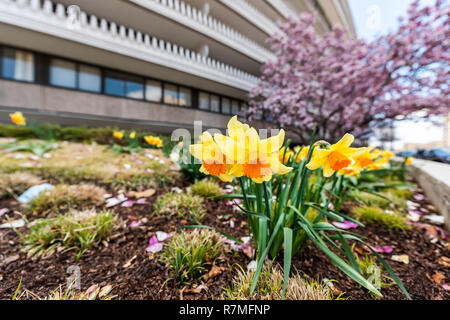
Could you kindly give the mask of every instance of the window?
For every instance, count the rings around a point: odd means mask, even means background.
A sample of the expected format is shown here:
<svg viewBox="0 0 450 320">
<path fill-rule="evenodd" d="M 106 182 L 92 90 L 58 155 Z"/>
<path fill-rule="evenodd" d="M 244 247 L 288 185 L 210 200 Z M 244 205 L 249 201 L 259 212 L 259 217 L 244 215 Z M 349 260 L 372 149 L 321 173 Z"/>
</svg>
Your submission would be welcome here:
<svg viewBox="0 0 450 320">
<path fill-rule="evenodd" d="M 164 103 L 168 104 L 172 104 L 177 105 L 178 103 L 178 93 L 177 86 L 169 84 L 165 84 L 164 87 Z"/>
<path fill-rule="evenodd" d="M 31 82 L 34 81 L 34 56 L 32 53 L 20 50 L 17 50 L 9 48 L 4 48 L 2 60 L 2 76 L 5 78 L 23 81 L 27 81 Z"/>
<path fill-rule="evenodd" d="M 182 106 L 190 106 L 192 105 L 191 94 L 191 89 L 183 87 L 180 87 L 179 90 L 179 105 Z"/>
<path fill-rule="evenodd" d="M 105 77 L 105 93 L 110 95 L 119 96 L 124 96 L 125 92 L 125 81 L 121 78 L 121 74 L 115 72 L 107 71 Z"/>
<path fill-rule="evenodd" d="M 232 113 L 233 115 L 237 115 L 239 112 L 239 102 L 234 100 L 232 102 Z"/>
<path fill-rule="evenodd" d="M 204 92 L 199 92 L 199 109 L 205 110 L 209 110 L 209 94 Z"/>
<path fill-rule="evenodd" d="M 144 97 L 144 90 L 143 83 L 142 79 L 141 79 L 137 77 L 133 77 L 129 76 L 131 77 L 127 77 L 126 84 L 126 97 L 136 99 L 143 99 Z"/>
<path fill-rule="evenodd" d="M 79 68 L 79 89 L 81 90 L 93 92 L 100 92 L 101 90 L 101 72 L 99 68 L 89 66 L 85 65 L 80 65 Z"/>
<path fill-rule="evenodd" d="M 230 114 L 231 108 L 231 103 L 230 99 L 226 98 L 222 98 L 222 113 L 225 114 Z"/>
<path fill-rule="evenodd" d="M 211 111 L 216 112 L 220 112 L 220 100 L 219 96 L 213 95 L 210 96 L 211 107 Z"/>
<path fill-rule="evenodd" d="M 50 84 L 56 86 L 64 87 L 69 88 L 76 88 L 77 75 L 76 68 L 76 63 L 64 60 L 58 59 L 51 59 L 50 64 Z"/>
<path fill-rule="evenodd" d="M 146 100 L 150 101 L 161 102 L 162 98 L 162 87 L 161 82 L 152 80 L 147 80 L 146 83 L 145 94 Z"/>
</svg>

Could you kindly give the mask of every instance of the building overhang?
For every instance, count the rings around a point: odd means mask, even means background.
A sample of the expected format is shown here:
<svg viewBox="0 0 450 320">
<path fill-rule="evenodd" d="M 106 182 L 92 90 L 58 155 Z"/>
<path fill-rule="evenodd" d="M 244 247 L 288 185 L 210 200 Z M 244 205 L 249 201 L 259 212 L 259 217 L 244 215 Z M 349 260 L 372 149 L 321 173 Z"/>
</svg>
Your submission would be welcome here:
<svg viewBox="0 0 450 320">
<path fill-rule="evenodd" d="M 4 43 L 87 62 L 148 76 L 157 76 L 163 80 L 185 83 L 193 87 L 197 87 L 242 99 L 249 90 L 258 83 L 256 77 L 240 70 L 203 56 L 194 52 L 139 32 L 93 16 L 88 17 L 83 14 L 79 25 L 71 26 L 68 21 L 65 7 L 58 3 L 54 12 L 46 0 L 42 7 L 39 1 L 30 0 L 29 4 L 23 5 L 16 1 L 8 1 L 2 0 L 0 4 L 0 21 L 3 25 L 0 29 L 0 37 Z"/>
</svg>

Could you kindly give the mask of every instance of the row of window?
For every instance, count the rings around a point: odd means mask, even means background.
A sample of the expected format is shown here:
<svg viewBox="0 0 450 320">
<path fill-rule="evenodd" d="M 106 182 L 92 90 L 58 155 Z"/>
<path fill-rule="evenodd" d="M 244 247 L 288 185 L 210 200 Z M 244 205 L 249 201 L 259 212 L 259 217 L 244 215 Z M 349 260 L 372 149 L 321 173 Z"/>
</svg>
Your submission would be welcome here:
<svg viewBox="0 0 450 320">
<path fill-rule="evenodd" d="M 58 58 L 46 57 L 46 67 L 48 71 L 47 84 L 54 86 L 110 95 L 186 107 L 197 107 L 203 110 L 226 114 L 238 114 L 245 104 L 241 101 L 173 84 L 101 68 Z M 3 78 L 29 82 L 35 82 L 35 75 L 36 65 L 34 53 L 7 47 L 3 47 L 1 51 L 1 59 L 0 70 Z"/>
</svg>

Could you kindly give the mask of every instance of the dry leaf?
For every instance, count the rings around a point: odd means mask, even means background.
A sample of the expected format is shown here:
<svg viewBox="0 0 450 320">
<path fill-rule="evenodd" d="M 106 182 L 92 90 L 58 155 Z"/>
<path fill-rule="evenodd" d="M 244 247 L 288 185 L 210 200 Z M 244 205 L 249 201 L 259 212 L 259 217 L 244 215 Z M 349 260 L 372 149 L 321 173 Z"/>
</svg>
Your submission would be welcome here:
<svg viewBox="0 0 450 320">
<path fill-rule="evenodd" d="M 154 195 L 156 191 L 155 189 L 147 189 L 147 190 L 140 192 L 131 191 L 128 195 L 131 197 L 136 198 L 148 198 Z"/>
<path fill-rule="evenodd" d="M 136 259 L 137 256 L 136 255 L 131 258 L 121 267 L 126 268 L 127 268 L 131 266 L 132 262 Z"/>
<path fill-rule="evenodd" d="M 205 280 L 211 279 L 221 274 L 222 273 L 222 269 L 219 267 L 215 265 L 213 265 L 211 269 L 207 275 L 205 275 Z"/>
<path fill-rule="evenodd" d="M 88 300 L 95 300 L 97 296 L 100 289 L 98 285 L 96 284 L 95 284 L 90 287 L 84 292 L 83 296 L 87 297 Z"/>
<path fill-rule="evenodd" d="M 446 267 L 450 267 L 450 258 L 449 258 L 445 256 L 441 256 L 439 260 L 438 259 L 438 263 Z"/>
<path fill-rule="evenodd" d="M 112 285 L 107 285 L 103 287 L 100 291 L 98 295 L 99 298 L 105 297 L 106 296 L 111 292 L 113 288 Z"/>
<path fill-rule="evenodd" d="M 409 264 L 409 256 L 407 255 L 393 255 L 391 258 L 392 260 L 397 262 L 401 262 L 405 264 Z"/>
<path fill-rule="evenodd" d="M 15 261 L 19 259 L 20 256 L 18 255 L 14 255 L 10 256 L 6 258 L 2 261 L 0 261 L 0 265 L 8 265 L 10 263 Z"/>
<path fill-rule="evenodd" d="M 185 293 L 192 293 L 197 294 L 201 293 L 201 289 L 193 288 L 189 288 L 182 291 Z"/>
<path fill-rule="evenodd" d="M 435 272 L 435 273 L 432 277 L 433 282 L 437 284 L 441 284 L 442 282 L 445 278 L 445 276 L 441 273 L 439 272 Z"/>
</svg>

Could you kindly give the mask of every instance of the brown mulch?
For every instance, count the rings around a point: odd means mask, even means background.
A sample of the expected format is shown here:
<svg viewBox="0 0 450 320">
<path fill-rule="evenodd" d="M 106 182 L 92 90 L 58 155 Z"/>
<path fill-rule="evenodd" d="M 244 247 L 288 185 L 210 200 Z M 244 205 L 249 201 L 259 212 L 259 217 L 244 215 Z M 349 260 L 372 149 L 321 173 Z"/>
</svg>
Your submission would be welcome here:
<svg viewBox="0 0 450 320">
<path fill-rule="evenodd" d="M 67 271 L 70 266 L 79 266 L 81 270 L 81 289 L 85 290 L 95 283 L 101 286 L 110 284 L 114 286 L 113 294 L 118 296 L 114 299 L 219 299 L 223 289 L 228 286 L 233 276 L 233 271 L 237 264 L 245 268 L 251 259 L 242 253 L 225 252 L 215 263 L 223 272 L 212 279 L 207 280 L 201 279 L 192 287 L 178 285 L 170 276 L 168 269 L 155 257 L 145 251 L 149 240 L 156 231 L 179 232 L 181 227 L 189 223 L 174 216 L 151 216 L 152 207 L 156 197 L 168 189 L 160 189 L 149 200 L 150 205 L 136 205 L 131 208 L 117 206 L 113 209 L 126 224 L 118 236 L 111 240 L 106 247 L 93 249 L 84 254 L 80 260 L 75 261 L 72 253 L 59 253 L 45 259 L 32 260 L 20 252 L 20 237 L 12 229 L 0 229 L 0 299 L 11 299 L 22 278 L 22 287 L 43 298 L 60 285 L 65 286 L 67 279 L 70 275 Z M 443 257 L 450 257 L 449 245 L 431 242 L 424 229 L 415 227 L 402 232 L 392 231 L 379 226 L 369 225 L 364 228 L 353 229 L 355 232 L 367 237 L 367 242 L 375 246 L 389 245 L 395 249 L 391 254 L 381 254 L 403 282 L 413 299 L 450 299 L 450 292 L 445 290 L 441 285 L 450 283 L 450 272 L 448 267 L 438 262 Z M 342 292 L 344 297 L 351 299 L 372 299 L 370 294 L 332 265 L 329 260 L 320 250 L 313 246 L 308 246 L 305 250 L 293 258 L 293 270 L 299 270 L 313 278 L 338 280 L 334 284 L 336 294 Z M 208 214 L 202 224 L 218 228 L 238 238 L 248 234 L 245 216 L 232 212 L 231 208 L 225 205 L 226 200 L 207 200 L 206 205 Z M 397 286 L 393 285 L 382 289 L 383 299 L 406 299 Z M 13 199 L 0 201 L 0 208 L 7 207 L 17 211 L 20 207 Z M 407 254 L 410 259 L 409 265 L 389 259 L 393 254 L 398 255 Z M 147 222 L 137 228 L 130 228 L 130 221 L 147 218 Z M 439 284 L 432 280 L 437 271 L 445 277 Z M 355 247 L 360 251 L 365 249 L 358 243 Z M 132 260 L 130 267 L 123 267 L 131 258 Z M 5 216 L 0 218 L 0 223 L 5 223 Z M 234 229 L 230 225 L 230 219 L 234 220 Z M 26 232 L 26 228 L 21 228 L 20 232 Z"/>
</svg>

